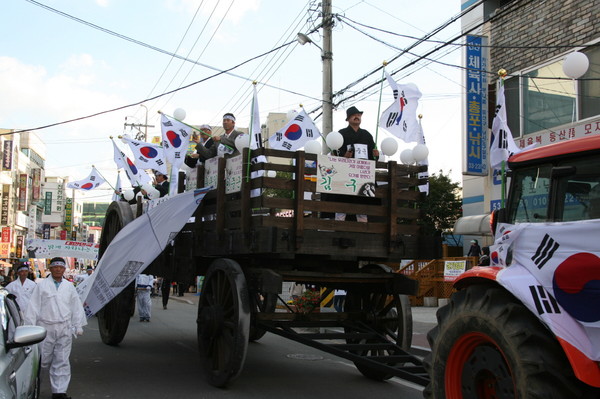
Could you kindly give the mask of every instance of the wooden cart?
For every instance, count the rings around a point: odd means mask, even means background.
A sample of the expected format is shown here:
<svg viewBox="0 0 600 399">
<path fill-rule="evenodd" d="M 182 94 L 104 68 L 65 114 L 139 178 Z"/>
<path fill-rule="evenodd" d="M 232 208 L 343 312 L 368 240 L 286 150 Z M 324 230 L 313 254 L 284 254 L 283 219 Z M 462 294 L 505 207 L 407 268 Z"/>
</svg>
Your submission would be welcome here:
<svg viewBox="0 0 600 399">
<path fill-rule="evenodd" d="M 316 164 L 316 155 L 265 149 L 252 151 L 252 157 L 265 154 L 271 162 L 251 165 L 250 171 L 263 171 L 260 177 L 242 179 L 241 192 L 226 194 L 224 183 L 208 193 L 195 213 L 195 222 L 187 224 L 174 241 L 145 272 L 171 279 L 205 276 L 199 303 L 197 325 L 199 350 L 206 376 L 212 385 L 224 387 L 241 372 L 249 340 L 258 340 L 268 331 L 353 361 L 361 373 L 370 378 L 382 380 L 397 376 L 419 384 L 426 384 L 427 378 L 419 360 L 408 353 L 412 335 L 412 318 L 407 295 L 416 294 L 416 282 L 384 265 L 418 257 L 418 224 L 420 194 L 417 187 L 425 182 L 417 177 L 426 167 L 399 165 L 394 162 L 376 164 L 377 196 L 368 204 L 342 202 L 337 198 L 320 198 L 316 192 L 318 170 L 306 164 Z M 299 313 L 283 301 L 280 294 L 285 281 L 319 285 L 324 291 L 322 299 L 335 289 L 347 290 L 344 312 Z M 134 288 L 132 284 L 99 312 L 100 333 L 105 344 L 116 345 L 124 338 L 132 311 Z M 115 201 L 108 209 L 100 245 L 101 255 L 119 230 L 141 213 L 141 207 Z M 324 215 L 337 212 L 368 215 L 368 223 L 335 220 Z M 226 160 L 219 159 L 218 182 L 225 182 Z M 204 187 L 204 170 L 199 166 L 196 187 Z M 243 164 L 247 166 L 248 154 L 243 154 Z"/>
</svg>

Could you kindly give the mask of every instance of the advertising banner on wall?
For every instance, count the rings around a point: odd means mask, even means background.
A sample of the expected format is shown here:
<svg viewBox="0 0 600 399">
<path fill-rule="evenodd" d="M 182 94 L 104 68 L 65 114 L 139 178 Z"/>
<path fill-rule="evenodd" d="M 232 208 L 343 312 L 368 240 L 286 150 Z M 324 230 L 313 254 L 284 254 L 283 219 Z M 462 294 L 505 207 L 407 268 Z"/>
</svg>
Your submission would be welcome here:
<svg viewBox="0 0 600 399">
<path fill-rule="evenodd" d="M 73 224 L 73 207 L 72 198 L 66 198 L 65 211 L 65 227 L 67 231 L 71 231 Z"/>
<path fill-rule="evenodd" d="M 11 227 L 5 226 L 7 227 L 2 227 L 1 240 L 1 242 L 11 242 L 12 235 L 11 234 Z"/>
<path fill-rule="evenodd" d="M 10 198 L 10 190 L 11 186 L 5 183 L 2 187 L 2 198 L 1 207 L 0 220 L 0 224 L 5 225 L 9 224 L 9 220 Z"/>
<path fill-rule="evenodd" d="M 9 258 L 10 256 L 10 248 L 11 244 L 8 242 L 0 242 L 0 258 Z"/>
<path fill-rule="evenodd" d="M 487 131 L 488 127 L 487 80 L 487 73 L 488 59 L 486 50 L 487 38 L 482 36 L 467 35 L 466 57 L 465 64 L 466 83 L 465 126 L 466 162 L 463 173 L 469 175 L 476 175 L 483 176 L 488 174 L 488 146 Z"/>
<path fill-rule="evenodd" d="M 22 253 L 24 238 L 22 235 L 18 235 L 20 236 L 17 236 L 15 252 L 16 252 L 16 257 L 18 258 L 22 258 L 23 252 Z"/>
<path fill-rule="evenodd" d="M 18 206 L 18 210 L 23 211 L 25 211 L 27 207 L 27 193 L 28 179 L 28 175 L 26 174 L 20 174 L 19 177 L 19 185 Z"/>
<path fill-rule="evenodd" d="M 32 198 L 35 202 L 41 198 L 41 169 L 39 168 L 36 168 L 32 169 Z"/>
<path fill-rule="evenodd" d="M 12 147 L 13 141 L 11 140 L 6 140 L 4 141 L 3 150 L 3 160 L 2 169 L 5 170 L 11 170 L 12 168 Z"/>
<path fill-rule="evenodd" d="M 52 192 L 49 191 L 45 193 L 44 208 L 44 215 L 51 215 L 52 211 Z"/>
</svg>

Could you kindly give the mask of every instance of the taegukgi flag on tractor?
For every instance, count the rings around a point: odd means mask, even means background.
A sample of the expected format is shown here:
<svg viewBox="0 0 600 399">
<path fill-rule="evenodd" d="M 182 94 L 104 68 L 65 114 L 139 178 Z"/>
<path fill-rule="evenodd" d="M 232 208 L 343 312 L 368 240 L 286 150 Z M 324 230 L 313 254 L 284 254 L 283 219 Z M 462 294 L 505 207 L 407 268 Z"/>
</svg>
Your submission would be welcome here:
<svg viewBox="0 0 600 399">
<path fill-rule="evenodd" d="M 162 146 L 134 139 L 127 135 L 123 135 L 122 140 L 128 144 L 133 154 L 133 159 L 136 166 L 141 169 L 151 169 L 156 170 L 166 175 L 167 173 L 167 167 L 165 154 Z"/>
<path fill-rule="evenodd" d="M 274 134 L 269 140 L 270 148 L 291 151 L 295 151 L 304 146 L 308 141 L 316 139 L 320 137 L 320 132 L 303 108 L 302 110 L 281 129 Z"/>
<path fill-rule="evenodd" d="M 105 181 L 98 172 L 95 167 L 92 167 L 90 174 L 84 179 L 67 183 L 66 187 L 69 188 L 74 189 L 87 190 L 91 190 L 96 188 L 105 182 Z"/>
<path fill-rule="evenodd" d="M 144 170 L 138 169 L 132 161 L 126 155 L 116 144 L 113 139 L 114 160 L 116 164 L 118 169 L 124 169 L 127 176 L 130 182 L 133 187 L 138 187 L 150 182 L 151 180 L 147 173 Z"/>
<path fill-rule="evenodd" d="M 401 84 L 397 84 L 387 72 L 385 72 L 386 78 L 394 94 L 394 102 L 381 115 L 379 121 L 379 126 L 388 131 L 405 142 L 415 142 L 419 141 L 421 131 L 417 116 L 418 101 L 422 95 L 417 86 L 413 83 Z"/>
</svg>

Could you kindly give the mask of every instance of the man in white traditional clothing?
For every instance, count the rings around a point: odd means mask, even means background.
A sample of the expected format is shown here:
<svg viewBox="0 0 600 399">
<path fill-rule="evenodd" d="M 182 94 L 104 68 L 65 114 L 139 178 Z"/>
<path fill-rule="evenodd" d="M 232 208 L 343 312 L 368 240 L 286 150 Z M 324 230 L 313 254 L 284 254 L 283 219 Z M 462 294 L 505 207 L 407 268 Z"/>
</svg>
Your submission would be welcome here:
<svg viewBox="0 0 600 399">
<path fill-rule="evenodd" d="M 16 300 L 19 307 L 23 313 L 26 311 L 31 295 L 36 287 L 36 283 L 27 278 L 29 273 L 29 262 L 23 262 L 18 266 L 16 271 L 18 278 L 5 287 L 8 291 L 16 296 Z"/>
<path fill-rule="evenodd" d="M 60 257 L 56 257 L 51 260 L 49 267 L 51 273 L 50 277 L 40 280 L 33 292 L 25 314 L 25 323 L 44 327 L 47 331 L 47 336 L 41 344 L 42 356 L 42 368 L 49 368 L 49 374 L 53 399 L 71 399 L 66 393 L 71 377 L 71 371 L 69 359 L 72 345 L 72 338 L 83 334 L 83 328 L 87 323 L 85 313 L 81 302 L 73 284 L 63 277 L 66 267 L 66 261 Z"/>
<path fill-rule="evenodd" d="M 137 297 L 138 309 L 138 313 L 140 318 L 139 322 L 150 322 L 151 312 L 151 290 L 153 286 L 154 282 L 154 277 L 151 275 L 140 274 L 137 278 L 136 283 Z"/>
</svg>

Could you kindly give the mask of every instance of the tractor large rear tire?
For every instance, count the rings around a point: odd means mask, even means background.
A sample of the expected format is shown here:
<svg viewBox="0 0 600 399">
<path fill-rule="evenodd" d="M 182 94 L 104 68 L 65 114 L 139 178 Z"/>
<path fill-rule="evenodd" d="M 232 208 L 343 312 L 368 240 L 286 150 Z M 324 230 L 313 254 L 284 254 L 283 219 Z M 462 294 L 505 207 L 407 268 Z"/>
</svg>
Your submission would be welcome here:
<svg viewBox="0 0 600 399">
<path fill-rule="evenodd" d="M 574 375 L 565 355 L 556 339 L 538 319 L 510 293 L 498 286 L 482 284 L 471 286 L 452 295 L 448 304 L 437 311 L 438 325 L 428 333 L 428 340 L 433 352 L 424 359 L 424 365 L 430 376 L 430 383 L 423 393 L 426 398 L 442 399 L 495 398 L 545 399 L 554 398 L 583 398 L 585 387 Z"/>
<path fill-rule="evenodd" d="M 135 282 L 133 282 L 128 286 L 100 310 L 97 314 L 98 318 L 99 332 L 101 336 L 102 342 L 108 345 L 115 346 L 122 342 L 127 331 L 130 317 L 135 306 Z M 100 259 L 116 235 L 129 223 L 134 219 L 132 210 L 129 204 L 123 201 L 112 202 L 107 211 L 102 234 L 100 239 L 99 258 Z"/>
</svg>

